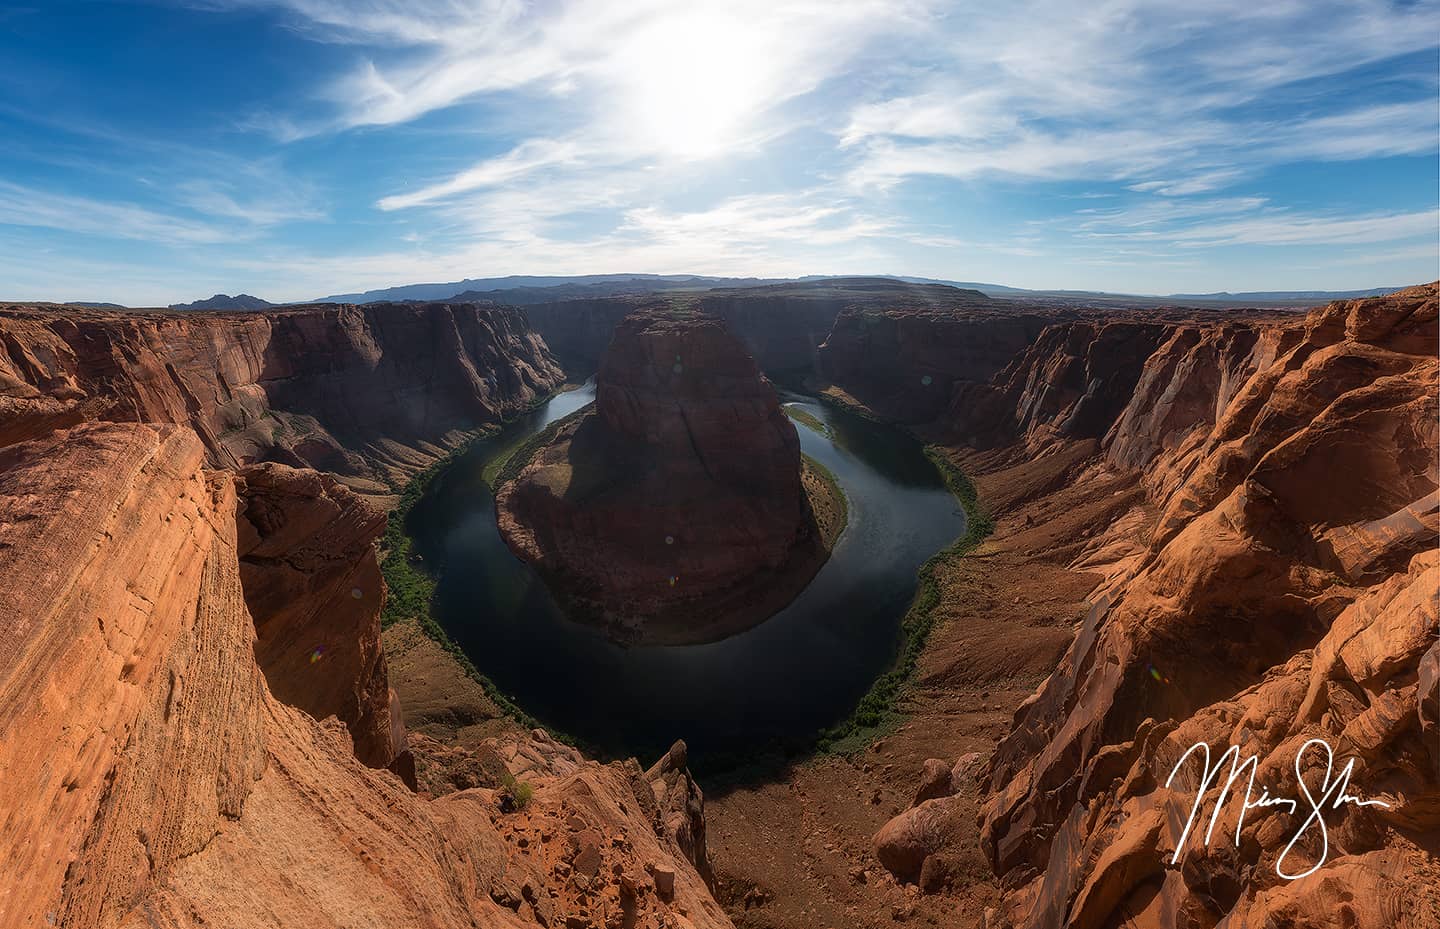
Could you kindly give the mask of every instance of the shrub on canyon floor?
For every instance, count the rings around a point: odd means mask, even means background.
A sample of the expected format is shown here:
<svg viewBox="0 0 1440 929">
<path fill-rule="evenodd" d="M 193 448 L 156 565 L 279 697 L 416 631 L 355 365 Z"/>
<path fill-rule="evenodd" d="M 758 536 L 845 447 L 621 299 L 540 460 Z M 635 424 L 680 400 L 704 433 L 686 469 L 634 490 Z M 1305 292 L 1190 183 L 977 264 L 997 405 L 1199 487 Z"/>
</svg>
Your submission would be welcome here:
<svg viewBox="0 0 1440 929">
<path fill-rule="evenodd" d="M 784 411 L 790 418 L 823 436 L 829 437 L 832 433 L 829 427 L 820 419 L 804 409 L 792 404 L 787 404 L 783 406 Z"/>
<path fill-rule="evenodd" d="M 534 786 L 527 781 L 515 778 L 512 774 L 506 773 L 502 779 L 502 785 L 497 794 L 497 798 L 502 812 L 512 812 L 524 809 L 534 797 Z"/>
</svg>

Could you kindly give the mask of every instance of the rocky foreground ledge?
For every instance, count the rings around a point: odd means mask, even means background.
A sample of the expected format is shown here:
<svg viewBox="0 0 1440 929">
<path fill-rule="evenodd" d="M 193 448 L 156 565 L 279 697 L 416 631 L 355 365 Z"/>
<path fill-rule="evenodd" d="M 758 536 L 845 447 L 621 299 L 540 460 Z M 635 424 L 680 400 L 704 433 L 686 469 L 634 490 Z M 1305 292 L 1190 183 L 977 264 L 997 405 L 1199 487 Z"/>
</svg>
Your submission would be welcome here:
<svg viewBox="0 0 1440 929">
<path fill-rule="evenodd" d="M 910 807 L 875 833 L 873 853 L 901 882 L 942 895 L 967 892 L 969 864 L 980 854 L 1000 880 L 984 925 L 1029 929 L 1113 927 L 1432 927 L 1440 924 L 1440 715 L 1440 619 L 1440 499 L 1437 495 L 1437 287 L 1431 284 L 1379 298 L 1339 302 L 1290 319 L 1081 319 L 1051 325 L 989 380 L 951 385 L 927 428 L 972 475 L 998 522 L 982 570 L 954 565 L 944 579 L 952 605 L 923 666 L 930 700 L 941 704 L 965 686 L 1007 688 L 1016 678 L 977 669 L 974 649 L 987 647 L 996 666 L 1020 668 L 1024 641 L 1063 649 L 1051 672 L 1016 709 L 999 742 L 924 762 Z M 840 320 L 830 369 L 852 395 L 896 404 L 895 378 L 865 369 L 854 341 L 887 327 L 932 328 L 934 340 L 964 335 L 961 318 L 927 321 L 912 315 L 876 326 Z M 1298 800 L 1297 816 L 1274 804 L 1246 811 L 1231 795 L 1205 838 L 1220 785 L 1204 786 L 1196 745 L 1258 759 L 1255 794 Z M 1325 829 L 1303 823 L 1310 812 L 1300 781 L 1319 799 L 1327 778 L 1325 754 L 1313 739 L 1334 750 L 1336 770 L 1354 758 L 1349 794 L 1386 804 L 1326 806 Z M 994 616 L 1016 631 L 988 642 L 969 630 Z M 1199 823 L 1184 831 L 1197 791 L 1206 795 Z M 937 718 L 933 733 L 955 725 Z"/>
<path fill-rule="evenodd" d="M 360 461 L 364 478 L 441 449 L 454 428 L 479 429 L 559 377 L 519 314 L 505 310 L 398 307 L 180 317 L 172 314 L 100 315 L 21 309 L 0 313 L 0 597 L 7 610 L 0 632 L 0 928 L 24 927 L 491 927 L 731 926 L 709 891 L 702 796 L 686 771 L 683 745 L 647 771 L 634 761 L 601 766 L 543 733 L 515 729 L 474 749 L 408 738 L 389 679 L 378 621 L 384 594 L 374 546 L 384 515 L 330 475 L 252 458 L 304 453 L 350 433 L 339 462 Z M 347 383 L 363 397 L 384 399 L 377 422 L 411 423 L 410 451 L 363 430 L 364 414 L 341 403 Z M 427 351 L 395 348 L 397 332 L 434 334 Z M 301 340 L 327 357 L 286 355 L 285 345 Z M 270 427 L 306 422 L 313 442 Z"/>
<path fill-rule="evenodd" d="M 595 409 L 562 427 L 496 494 L 499 527 L 508 545 L 521 558 L 537 566 L 580 616 L 595 619 L 622 641 L 659 645 L 717 640 L 767 619 L 803 589 L 829 555 L 802 481 L 799 439 L 772 386 L 721 320 L 696 311 L 661 308 L 633 312 L 618 324 L 597 376 Z"/>
<path fill-rule="evenodd" d="M 490 731 L 446 696 L 404 733 L 391 690 L 411 656 L 379 648 L 372 499 L 350 491 L 383 489 L 472 433 L 528 406 L 563 376 L 519 313 L 490 307 L 315 308 L 203 316 L 0 307 L 0 673 L 0 927 L 729 926 L 714 889 L 746 926 L 1154 927 L 1428 928 L 1440 924 L 1437 598 L 1437 287 L 1433 285 L 1293 315 L 1044 311 L 846 301 L 817 354 L 833 395 L 908 423 L 970 475 L 997 530 L 973 556 L 937 562 L 934 626 L 904 697 L 907 721 L 856 756 L 792 765 L 778 782 L 703 802 L 678 748 L 646 771 L 635 761 L 601 766 L 541 733 L 498 720 Z M 1319 870 L 1291 883 L 1275 869 L 1299 822 L 1274 809 L 1224 814 L 1207 848 L 1192 837 L 1176 861 L 1192 779 L 1163 785 L 1188 744 L 1235 745 L 1257 756 L 1270 795 L 1295 795 L 1294 756 L 1312 737 L 1357 760 L 1352 792 L 1390 804 L 1331 812 L 1325 849 L 1313 829 L 1289 864 Z M 811 344 L 817 303 L 789 294 L 726 303 L 755 326 L 779 314 L 776 344 L 796 358 Z M 380 403 L 375 421 L 341 401 L 352 396 Z M 441 652 L 450 680 L 473 686 Z M 317 464 L 336 479 L 276 462 Z"/>
</svg>

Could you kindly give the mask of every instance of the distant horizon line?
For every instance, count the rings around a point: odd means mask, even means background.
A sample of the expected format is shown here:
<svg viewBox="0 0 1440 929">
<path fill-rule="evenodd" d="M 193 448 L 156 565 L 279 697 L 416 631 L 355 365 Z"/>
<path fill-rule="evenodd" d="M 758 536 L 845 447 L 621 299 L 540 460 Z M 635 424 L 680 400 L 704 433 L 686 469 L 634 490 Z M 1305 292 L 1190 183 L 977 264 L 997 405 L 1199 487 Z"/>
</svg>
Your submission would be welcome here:
<svg viewBox="0 0 1440 929">
<path fill-rule="evenodd" d="M 64 300 L 25 298 L 0 300 L 5 304 L 43 303 L 66 306 L 118 307 L 128 309 L 169 309 L 212 301 L 221 298 L 233 300 L 248 297 L 276 307 L 339 302 L 379 302 L 385 300 L 444 300 L 471 289 L 481 293 L 511 290 L 538 290 L 567 287 L 583 287 L 628 280 L 716 282 L 720 286 L 730 282 L 746 282 L 753 286 L 844 279 L 879 279 L 1019 294 L 1159 299 L 1223 300 L 1230 299 L 1340 299 L 1353 296 L 1379 295 L 1431 283 L 1426 281 L 1394 285 L 1339 289 L 1216 290 L 1161 293 L 1059 287 L 1049 288 L 898 274 L 809 274 L 786 277 L 754 275 L 724 275 L 682 272 L 667 273 L 638 271 L 543 275 L 513 274 L 452 280 L 402 283 L 305 299 L 273 301 L 242 289 L 233 294 L 217 290 L 209 296 L 152 305 L 93 299 Z M 387 292 L 423 288 L 443 288 L 453 286 L 461 288 L 451 295 L 426 297 L 370 297 Z M 507 285 L 479 288 L 465 286 L 497 284 L 511 282 Z"/>
</svg>

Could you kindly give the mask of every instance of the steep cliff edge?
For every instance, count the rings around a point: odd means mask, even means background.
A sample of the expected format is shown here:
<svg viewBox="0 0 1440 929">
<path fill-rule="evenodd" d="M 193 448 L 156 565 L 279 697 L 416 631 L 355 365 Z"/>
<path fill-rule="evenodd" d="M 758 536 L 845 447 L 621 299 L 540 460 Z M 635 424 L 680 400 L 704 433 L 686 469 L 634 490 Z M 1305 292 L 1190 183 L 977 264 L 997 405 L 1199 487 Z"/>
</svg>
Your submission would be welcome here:
<svg viewBox="0 0 1440 929">
<path fill-rule="evenodd" d="M 236 478 L 242 502 L 236 528 L 241 584 L 258 634 L 254 652 L 272 693 L 283 702 L 298 707 L 317 719 L 335 716 L 348 727 L 358 759 L 376 768 L 390 765 L 405 751 L 405 732 L 388 678 L 380 637 L 379 615 L 385 592 L 373 542 L 384 528 L 385 514 L 326 474 L 269 463 L 245 467 Z"/>
<path fill-rule="evenodd" d="M 1056 318 L 1038 313 L 1024 313 L 974 292 L 966 299 L 936 306 L 896 306 L 885 303 L 850 306 L 841 313 L 818 353 L 820 372 L 829 383 L 838 385 L 886 419 L 912 424 L 930 422 L 943 413 L 958 385 L 970 383 L 985 384 L 1036 339 Z"/>
<path fill-rule="evenodd" d="M 702 796 L 682 764 L 660 764 L 649 778 L 635 761 L 602 766 L 536 732 L 509 727 L 492 780 L 438 796 L 414 792 L 417 772 L 389 680 L 378 627 L 384 592 L 374 555 L 384 513 L 330 475 L 258 459 L 281 458 L 335 466 L 362 489 L 408 471 L 559 383 L 558 369 L 522 318 L 505 309 L 437 307 L 307 309 L 204 316 L 5 310 L 0 316 L 0 583 L 13 613 L 0 632 L 0 868 L 0 927 L 301 926 L 525 927 L 626 925 L 731 926 L 708 890 Z M 472 748 L 441 747 L 450 764 L 466 771 L 480 767 Z"/>
<path fill-rule="evenodd" d="M 1440 920 L 1440 897 L 1414 888 L 1439 874 L 1433 846 L 1440 795 L 1433 712 L 1437 583 L 1437 289 L 1432 285 L 1385 297 L 1332 304 L 1301 319 L 1058 321 L 987 383 L 958 384 L 932 434 L 949 437 L 985 488 L 1006 486 L 987 475 L 1003 472 L 1010 488 L 992 498 L 1003 534 L 1012 533 L 1096 584 L 1068 652 L 1038 691 L 1017 710 L 1011 731 L 979 768 L 983 850 L 1007 892 L 992 924 L 1029 927 L 1180 926 L 1292 925 L 1429 926 Z M 1297 797 L 1296 752 L 1309 738 L 1327 739 L 1339 758 L 1357 758 L 1352 791 L 1390 804 L 1328 811 L 1328 857 L 1314 874 L 1290 883 L 1275 870 L 1302 819 L 1274 807 L 1249 811 L 1240 830 L 1235 799 L 1222 812 L 1214 842 L 1188 836 L 1178 864 L 1172 863 L 1199 779 L 1195 758 L 1169 791 L 1163 785 L 1185 749 L 1197 742 L 1259 756 L 1259 776 L 1271 796 Z M 925 829 L 961 800 L 947 789 L 903 816 L 877 838 L 882 857 L 903 850 L 918 863 L 965 839 L 963 828 Z M 1064 514 L 1050 498 L 1081 505 L 1087 485 L 1118 503 L 1099 527 L 1059 529 Z M 1314 826 L 1282 864 L 1293 875 L 1320 861 L 1324 849 Z M 1312 790 L 1325 772 L 1313 749 L 1299 764 Z M 1208 793 L 1202 832 L 1216 796 Z"/>
<path fill-rule="evenodd" d="M 435 304 L 375 304 L 363 306 L 319 306 L 230 313 L 113 312 L 0 307 L 0 409 L 15 440 L 86 419 L 187 424 L 200 436 L 212 466 L 234 468 L 245 463 L 272 461 L 333 472 L 372 492 L 429 464 L 474 431 L 521 411 L 563 382 L 563 373 L 519 311 L 491 306 Z"/>
<path fill-rule="evenodd" d="M 526 305 L 524 312 L 572 377 L 586 377 L 597 370 L 616 326 L 628 313 L 650 306 L 677 306 L 697 309 L 723 320 L 731 333 L 740 340 L 756 363 L 771 376 L 800 377 L 819 370 L 821 345 L 830 336 L 838 318 L 850 308 L 874 307 L 928 309 L 1003 305 L 979 293 L 941 285 L 916 284 L 887 278 L 833 278 L 782 284 L 647 296 L 561 301 Z"/>
<path fill-rule="evenodd" d="M 562 427 L 495 496 L 500 530 L 511 550 L 538 567 L 584 614 L 594 616 L 625 641 L 677 643 L 718 639 L 767 618 L 801 590 L 827 557 L 802 481 L 799 439 L 768 381 L 720 320 L 694 311 L 657 309 L 633 312 L 618 326 L 599 372 L 595 409 Z"/>
<path fill-rule="evenodd" d="M 498 791 L 479 787 L 433 799 L 411 792 L 395 775 L 361 765 L 348 731 L 372 733 L 363 711 L 352 720 L 318 719 L 277 699 L 263 674 L 290 667 L 279 635 L 258 643 L 247 595 L 267 614 L 263 627 L 309 620 L 310 632 L 334 640 L 375 628 L 380 599 L 367 588 L 373 565 L 327 566 L 329 539 L 346 550 L 367 549 L 378 525 L 365 503 L 317 475 L 271 466 L 234 474 L 203 469 L 207 450 L 190 429 L 172 424 L 89 423 L 0 450 L 0 589 L 16 610 L 0 634 L 0 851 L 0 927 L 307 926 L 511 927 L 658 923 L 729 927 L 691 861 L 705 862 L 691 823 L 672 820 L 656 790 L 669 790 L 686 811 L 692 801 L 671 768 L 658 768 L 651 785 L 635 764 L 599 766 L 537 734 L 523 736 L 524 776 L 534 795 L 519 811 L 507 812 Z M 314 710 L 352 711 L 377 675 L 374 668 L 328 653 L 288 685 Z M 274 571 L 284 578 L 285 597 L 274 598 Z M 351 599 L 344 585 L 359 585 L 363 596 Z"/>
</svg>

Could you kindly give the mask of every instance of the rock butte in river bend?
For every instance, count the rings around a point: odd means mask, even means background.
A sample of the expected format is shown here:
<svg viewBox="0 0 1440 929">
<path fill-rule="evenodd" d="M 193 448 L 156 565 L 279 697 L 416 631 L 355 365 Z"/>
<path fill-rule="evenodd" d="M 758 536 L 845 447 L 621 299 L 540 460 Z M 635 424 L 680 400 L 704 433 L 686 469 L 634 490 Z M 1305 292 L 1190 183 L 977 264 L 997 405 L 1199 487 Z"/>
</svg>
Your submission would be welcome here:
<svg viewBox="0 0 1440 929">
<path fill-rule="evenodd" d="M 742 293 L 725 297 L 738 335 L 787 359 L 815 357 L 833 395 L 909 424 L 969 471 L 997 529 L 975 556 L 940 562 L 935 627 L 906 696 L 909 721 L 858 757 L 791 766 L 779 784 L 703 802 L 679 748 L 645 772 L 635 761 L 601 766 L 547 737 L 438 698 L 415 716 L 390 691 L 426 643 L 396 652 L 379 633 L 373 506 L 337 482 L 373 495 L 558 385 L 563 374 L 521 312 L 455 305 L 303 308 L 199 315 L 17 307 L 0 309 L 0 595 L 11 610 L 0 645 L 0 928 L 47 926 L 714 926 L 737 924 L 792 927 L 892 925 L 895 920 L 965 927 L 1433 927 L 1440 923 L 1440 645 L 1437 641 L 1437 286 L 1290 314 L 1052 309 L 874 284 L 866 291 L 792 286 L 747 309 Z M 1237 845 L 1233 811 L 1216 828 L 1229 834 L 1169 864 L 1193 784 L 1161 786 L 1180 751 L 1197 741 L 1244 744 L 1274 794 L 1294 794 L 1294 749 L 1313 736 L 1358 759 L 1353 786 L 1392 805 L 1333 812 L 1326 865 L 1302 881 L 1281 881 L 1273 865 L 1297 824 L 1275 809 L 1251 810 Z M 507 776 L 535 785 L 531 804 L 508 814 L 498 798 Z M 568 349 L 598 358 L 603 344 L 578 340 Z"/>
<path fill-rule="evenodd" d="M 827 556 L 802 483 L 799 439 L 767 379 L 720 319 L 692 310 L 661 307 L 636 311 L 620 320 L 597 374 L 595 408 L 562 426 L 496 494 L 498 526 L 515 554 L 537 567 L 582 615 L 596 617 L 621 640 L 656 645 L 716 640 L 767 618 L 804 588 Z"/>
</svg>

